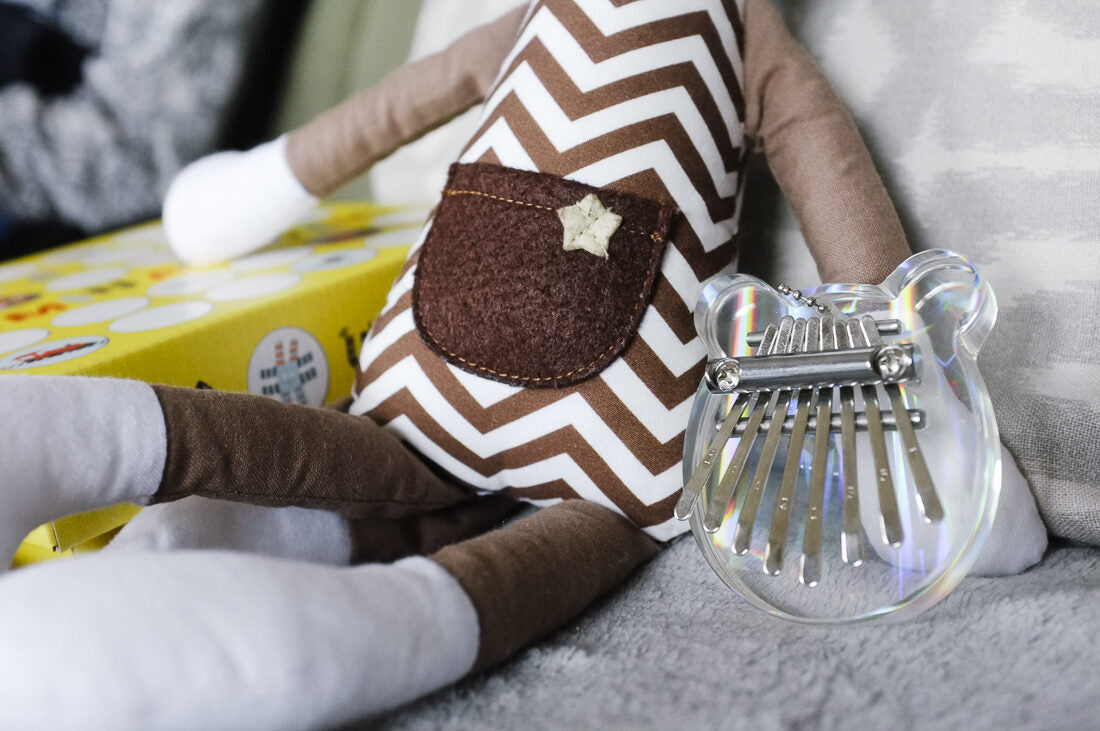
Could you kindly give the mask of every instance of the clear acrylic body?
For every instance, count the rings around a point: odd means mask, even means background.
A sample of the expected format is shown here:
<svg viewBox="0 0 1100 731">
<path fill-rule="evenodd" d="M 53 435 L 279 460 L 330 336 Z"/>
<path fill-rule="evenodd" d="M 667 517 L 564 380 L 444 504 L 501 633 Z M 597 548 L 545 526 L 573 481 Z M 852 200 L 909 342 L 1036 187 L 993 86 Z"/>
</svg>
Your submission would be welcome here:
<svg viewBox="0 0 1100 731">
<path fill-rule="evenodd" d="M 907 408 L 923 411 L 924 423 L 915 433 L 943 509 L 943 518 L 934 524 L 924 519 L 902 441 L 896 431 L 886 431 L 885 439 L 904 538 L 896 548 L 883 535 L 876 475 L 866 431 L 856 434 L 859 511 L 865 559 L 857 566 L 844 560 L 841 548 L 843 481 L 839 434 L 830 433 L 821 524 L 820 579 L 813 587 L 801 582 L 801 560 L 808 515 L 811 464 L 816 434 L 808 433 L 802 445 L 779 574 L 765 572 L 764 555 L 779 496 L 780 485 L 791 437 L 781 438 L 752 528 L 749 551 L 741 556 L 732 549 L 732 536 L 761 453 L 762 435 L 754 440 L 748 463 L 717 532 L 703 528 L 705 506 L 740 441 L 735 437 L 728 441 L 690 517 L 693 534 L 708 562 L 729 587 L 762 610 L 795 621 L 835 623 L 909 616 L 936 603 L 957 584 L 976 560 L 992 523 L 1000 490 L 1000 452 L 995 418 L 975 358 L 994 323 L 997 307 L 991 290 L 966 258 L 946 251 L 926 251 L 909 258 L 881 285 L 825 285 L 803 293 L 828 303 L 835 316 L 870 316 L 900 322 L 900 333 L 882 336 L 885 343 L 910 342 L 916 346 L 917 380 L 899 387 Z M 695 313 L 696 326 L 712 358 L 752 355 L 747 336 L 788 315 L 798 318 L 821 316 L 813 308 L 782 294 L 752 276 L 731 274 L 718 277 L 703 292 Z M 714 395 L 702 384 L 693 403 L 685 444 L 684 478 L 687 482 L 732 403 L 733 396 Z M 856 387 L 856 410 L 864 411 L 860 389 Z M 833 413 L 840 411 L 834 388 Z"/>
</svg>

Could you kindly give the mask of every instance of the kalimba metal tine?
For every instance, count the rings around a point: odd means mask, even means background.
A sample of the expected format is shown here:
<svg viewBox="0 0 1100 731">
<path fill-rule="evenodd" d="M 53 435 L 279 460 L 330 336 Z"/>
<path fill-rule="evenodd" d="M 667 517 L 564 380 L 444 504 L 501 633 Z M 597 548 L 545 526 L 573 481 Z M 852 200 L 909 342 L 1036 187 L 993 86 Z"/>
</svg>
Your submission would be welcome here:
<svg viewBox="0 0 1100 731">
<path fill-rule="evenodd" d="M 751 398 L 751 393 L 740 393 L 736 398 L 732 406 L 720 425 L 718 431 L 706 450 L 700 462 L 678 500 L 674 513 L 677 518 L 683 520 L 689 516 L 705 484 L 715 468 L 722 450 L 734 432 Z"/>
<path fill-rule="evenodd" d="M 832 387 L 818 389 L 817 397 L 817 423 L 814 438 L 814 449 L 811 464 L 811 476 L 807 518 L 805 526 L 799 579 L 805 586 L 814 587 L 821 579 L 821 553 L 825 484 L 828 473 L 828 449 L 831 443 L 830 431 L 832 404 Z M 826 315 L 821 319 L 820 334 L 820 351 L 836 349 L 834 322 L 830 315 Z"/>
<path fill-rule="evenodd" d="M 790 390 L 779 392 L 772 410 L 772 421 L 766 434 L 763 446 L 734 531 L 733 542 L 733 552 L 743 555 L 749 551 L 753 527 L 760 503 L 783 431 L 783 423 L 792 395 Z M 781 321 L 779 338 L 777 339 L 776 352 L 781 353 L 790 352 L 791 336 L 794 326 L 794 319 L 788 316 Z"/>
<path fill-rule="evenodd" d="M 908 414 L 900 388 L 897 384 L 888 383 L 883 385 L 891 403 L 891 407 L 913 476 L 918 499 L 925 522 L 937 523 L 944 518 L 943 508 L 916 438 L 916 434 L 908 417 L 899 418 Z M 870 345 L 882 345 L 883 341 L 873 318 L 865 315 L 861 322 L 865 337 Z"/>
<path fill-rule="evenodd" d="M 704 530 L 716 533 L 746 464 L 750 449 L 762 421 L 766 413 L 772 394 L 767 392 L 756 394 L 756 399 L 737 446 L 725 471 L 708 502 L 704 518 Z M 774 325 L 769 325 L 757 353 L 761 355 L 771 354 L 775 350 L 778 339 L 779 329 Z"/>
<path fill-rule="evenodd" d="M 855 566 L 861 565 L 864 559 L 864 552 L 859 507 L 855 430 L 855 411 L 854 390 L 852 386 L 841 386 L 840 391 L 841 413 L 841 451 L 843 478 L 842 534 L 841 539 L 842 558 L 845 563 Z M 835 321 L 835 332 L 837 349 L 852 348 L 846 320 Z"/>
<path fill-rule="evenodd" d="M 882 538 L 890 546 L 897 547 L 901 545 L 903 535 L 895 487 L 889 462 L 879 403 L 878 389 L 873 385 L 861 386 L 867 423 L 867 430 L 875 471 L 881 523 Z M 848 323 L 850 340 L 854 348 L 868 344 L 859 321 L 851 319 Z"/>
<path fill-rule="evenodd" d="M 765 552 L 765 571 L 772 575 L 778 575 L 782 567 L 786 536 L 795 487 L 800 465 L 802 448 L 809 418 L 809 412 L 813 389 L 808 388 L 798 391 L 797 404 L 785 464 Z M 816 352 L 820 350 L 820 318 L 812 318 L 806 321 L 805 336 L 800 349 L 806 352 Z M 796 352 L 793 344 L 798 338 L 792 338 L 791 352 Z"/>
</svg>

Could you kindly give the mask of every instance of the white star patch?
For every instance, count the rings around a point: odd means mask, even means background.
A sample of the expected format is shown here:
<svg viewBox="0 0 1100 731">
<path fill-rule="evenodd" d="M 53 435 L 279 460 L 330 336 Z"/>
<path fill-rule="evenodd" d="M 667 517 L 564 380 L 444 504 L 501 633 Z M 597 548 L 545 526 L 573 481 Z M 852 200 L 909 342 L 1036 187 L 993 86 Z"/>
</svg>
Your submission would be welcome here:
<svg viewBox="0 0 1100 731">
<path fill-rule="evenodd" d="M 605 208 L 594 194 L 589 194 L 575 204 L 558 209 L 557 213 L 564 229 L 564 240 L 563 247 L 566 251 L 583 250 L 606 259 L 608 255 L 609 239 L 622 223 L 622 217 Z"/>
</svg>

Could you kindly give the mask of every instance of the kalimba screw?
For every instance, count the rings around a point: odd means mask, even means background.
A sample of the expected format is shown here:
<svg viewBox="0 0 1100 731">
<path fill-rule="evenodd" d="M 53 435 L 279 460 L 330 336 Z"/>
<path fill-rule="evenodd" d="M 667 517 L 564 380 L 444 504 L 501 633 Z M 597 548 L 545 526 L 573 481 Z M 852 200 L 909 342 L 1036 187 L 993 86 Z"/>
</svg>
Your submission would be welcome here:
<svg viewBox="0 0 1100 731">
<path fill-rule="evenodd" d="M 881 347 L 875 357 L 876 369 L 883 378 L 887 380 L 895 379 L 902 375 L 911 365 L 912 360 L 909 354 L 901 347 L 894 345 Z"/>
<path fill-rule="evenodd" d="M 738 363 L 733 360 L 727 360 L 720 363 L 715 366 L 712 374 L 714 383 L 723 391 L 729 392 L 734 390 L 740 382 L 741 369 Z"/>
</svg>

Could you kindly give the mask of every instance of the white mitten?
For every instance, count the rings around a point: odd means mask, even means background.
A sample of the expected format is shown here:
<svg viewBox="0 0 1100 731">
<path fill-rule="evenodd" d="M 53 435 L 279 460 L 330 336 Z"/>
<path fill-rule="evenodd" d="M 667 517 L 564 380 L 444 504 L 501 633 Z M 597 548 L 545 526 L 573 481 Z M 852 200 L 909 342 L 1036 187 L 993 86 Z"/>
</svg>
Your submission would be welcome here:
<svg viewBox="0 0 1100 731">
<path fill-rule="evenodd" d="M 165 464 L 167 444 L 163 413 L 152 387 L 136 381 L 101 378 L 10 375 L 0 377 L 0 423 L 9 427 L 0 441 L 0 573 L 7 567 L 18 544 L 37 525 L 66 515 L 125 502 L 145 504 L 158 489 Z"/>
<path fill-rule="evenodd" d="M 303 187 L 291 169 L 286 157 L 286 135 L 245 152 L 222 152 L 195 161 L 182 170 L 169 187 L 163 209 L 163 219 L 166 235 L 175 253 L 185 262 L 198 264 L 233 258 L 266 245 L 316 206 L 318 200 Z"/>
<path fill-rule="evenodd" d="M 107 729 L 193 728 L 200 729 L 284 729 L 327 728 L 399 705 L 459 679 L 471 669 L 479 649 L 479 629 L 476 609 L 457 581 L 440 564 L 418 556 L 392 564 L 339 568 L 224 552 L 173 552 L 161 554 L 118 552 L 38 565 L 3 575 L 0 587 L 0 728 L 33 728 L 47 719 L 56 728 Z"/>
<path fill-rule="evenodd" d="M 351 554 L 351 541 L 346 520 L 334 512 L 296 507 L 272 508 L 193 496 L 171 502 L 150 506 L 137 515 L 104 550 L 109 551 L 161 551 L 195 549 L 222 549 L 334 565 L 348 565 Z"/>
</svg>

